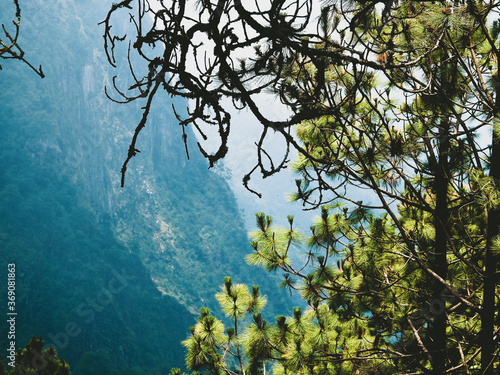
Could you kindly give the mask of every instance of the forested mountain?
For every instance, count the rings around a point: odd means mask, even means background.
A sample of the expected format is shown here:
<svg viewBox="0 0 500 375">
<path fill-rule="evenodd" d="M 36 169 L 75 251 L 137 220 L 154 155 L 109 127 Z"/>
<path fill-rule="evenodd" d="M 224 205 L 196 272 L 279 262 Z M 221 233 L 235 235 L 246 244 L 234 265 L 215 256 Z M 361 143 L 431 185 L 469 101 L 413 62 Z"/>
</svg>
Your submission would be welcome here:
<svg viewBox="0 0 500 375">
<path fill-rule="evenodd" d="M 222 177 L 208 170 L 206 162 L 199 156 L 191 133 L 190 160 L 185 156 L 182 132 L 175 118 L 169 97 L 158 101 L 139 143 L 141 154 L 130 163 L 125 188 L 119 188 L 119 173 L 133 128 L 141 116 L 141 102 L 123 107 L 105 98 L 103 87 L 111 84 L 114 73 L 107 64 L 102 47 L 102 26 L 98 25 L 111 5 L 111 1 L 32 0 L 21 2 L 23 25 L 19 42 L 35 65 L 42 64 L 46 77 L 42 79 L 16 60 L 4 63 L 0 76 L 0 228 L 1 276 L 6 280 L 7 264 L 16 263 L 16 346 L 22 348 L 32 335 L 42 336 L 47 344 L 54 344 L 60 357 L 69 361 L 73 374 L 109 374 L 112 370 L 136 366 L 145 368 L 183 366 L 184 352 L 179 342 L 186 337 L 200 307 L 218 308 L 213 297 L 228 274 L 237 282 L 260 285 L 264 294 L 277 305 L 285 302 L 286 294 L 273 294 L 265 287 L 276 283 L 265 272 L 250 267 L 243 262 L 244 255 L 250 252 L 247 235 L 233 195 Z M 7 0 L 0 4 L 1 22 L 8 26 L 15 10 Z M 7 282 L 1 282 L 2 306 L 6 306 Z M 181 110 L 189 104 L 176 99 L 176 109 Z M 1 335 L 0 346 L 7 349 L 7 336 Z M 8 327 L 4 321 L 2 331 Z"/>
</svg>

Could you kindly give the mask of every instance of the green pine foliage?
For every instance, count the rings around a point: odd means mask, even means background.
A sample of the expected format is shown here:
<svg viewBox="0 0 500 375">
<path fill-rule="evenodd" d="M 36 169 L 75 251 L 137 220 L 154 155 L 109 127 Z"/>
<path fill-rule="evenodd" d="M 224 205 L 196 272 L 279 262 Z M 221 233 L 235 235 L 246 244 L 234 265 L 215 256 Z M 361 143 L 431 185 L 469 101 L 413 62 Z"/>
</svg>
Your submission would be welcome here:
<svg viewBox="0 0 500 375">
<path fill-rule="evenodd" d="M 270 270 L 278 268 L 288 275 L 288 285 L 300 292 L 308 307 L 304 310 L 298 307 L 288 316 L 277 316 L 273 323 L 262 319 L 261 312 L 265 305 L 254 302 L 258 293 L 249 294 L 247 286 L 239 284 L 233 285 L 230 278 L 226 278 L 225 283 L 216 297 L 227 316 L 233 320 L 233 325 L 227 328 L 207 310 L 202 311 L 190 338 L 183 342 L 188 350 L 187 365 L 189 369 L 217 374 L 221 372 L 260 374 L 267 370 L 277 374 L 341 374 L 402 373 L 407 369 L 430 360 L 429 354 L 422 349 L 428 337 L 427 329 L 435 317 L 447 308 L 451 335 L 461 334 L 463 340 L 471 340 L 478 334 L 477 313 L 460 302 L 458 298 L 443 287 L 441 300 L 432 300 L 432 294 L 427 292 L 428 277 L 417 265 L 413 264 L 396 231 L 392 220 L 387 217 L 379 218 L 365 212 L 356 216 L 336 213 L 334 208 L 323 207 L 321 216 L 311 228 L 311 236 L 296 242 L 295 252 L 305 245 L 310 249 L 306 255 L 305 266 L 283 263 L 262 249 L 274 249 L 273 254 L 292 251 L 288 241 L 277 242 L 275 238 L 290 238 L 295 230 L 292 223 L 288 229 L 271 226 L 272 218 L 257 213 L 258 230 L 253 234 L 255 254 L 248 259 Z M 453 268 L 454 276 L 465 281 L 459 289 L 463 291 L 470 287 L 465 280 L 464 266 Z M 253 321 L 242 326 L 247 315 Z M 469 365 L 477 366 L 472 358 Z"/>
<path fill-rule="evenodd" d="M 5 371 L 3 363 L 0 372 L 3 375 L 22 375 L 26 374 L 37 375 L 71 375 L 70 366 L 63 359 L 59 359 L 53 346 L 51 346 L 44 350 L 44 342 L 41 337 L 37 339 L 35 336 L 32 336 L 30 342 L 26 345 L 25 349 L 18 349 L 15 355 L 15 364 L 9 372 Z"/>
<path fill-rule="evenodd" d="M 349 2 L 349 8 L 324 8 L 316 41 L 308 37 L 280 69 L 278 94 L 284 103 L 293 103 L 296 114 L 307 118 L 295 126 L 300 153 L 292 165 L 299 177 L 293 199 L 320 211 L 308 234 L 295 228 L 291 217 L 287 228 L 274 227 L 271 218 L 262 213 L 256 215 L 257 230 L 252 234 L 254 253 L 247 257 L 248 263 L 284 274 L 282 286 L 298 292 L 308 308 L 296 308 L 287 316 L 278 316 L 275 323 L 262 320 L 261 310 L 246 313 L 254 319 L 235 339 L 243 349 L 230 351 L 237 362 L 228 361 L 228 336 L 210 346 L 210 362 L 196 364 L 211 372 L 262 374 L 272 369 L 273 374 L 445 374 L 494 374 L 500 367 L 497 339 L 499 323 L 498 241 L 500 226 L 498 117 L 500 109 L 498 82 L 488 87 L 498 63 L 497 23 L 490 24 L 498 4 L 482 2 L 450 2 L 436 3 L 404 1 L 376 9 L 364 2 Z M 242 305 L 237 315 L 229 289 L 216 299 L 232 312 L 227 315 L 240 322 L 245 309 Z M 338 35 L 331 30 L 340 25 L 333 15 L 342 15 L 348 26 Z M 357 48 L 374 58 L 363 60 Z M 303 261 L 298 263 L 294 254 L 302 252 Z M 491 139 L 478 141 L 479 132 Z M 189 340 L 202 337 L 197 330 Z M 327 27 L 329 11 L 331 28 Z"/>
</svg>

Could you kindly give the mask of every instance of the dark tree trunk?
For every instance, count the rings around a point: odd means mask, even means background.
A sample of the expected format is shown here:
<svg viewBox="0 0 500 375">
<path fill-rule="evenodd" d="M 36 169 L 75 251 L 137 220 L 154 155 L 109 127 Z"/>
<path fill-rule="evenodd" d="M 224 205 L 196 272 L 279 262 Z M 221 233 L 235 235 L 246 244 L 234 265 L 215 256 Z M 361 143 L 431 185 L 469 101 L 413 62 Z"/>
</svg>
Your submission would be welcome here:
<svg viewBox="0 0 500 375">
<path fill-rule="evenodd" d="M 495 347 L 494 336 L 496 285 L 497 258 L 492 248 L 493 239 L 499 234 L 500 216 L 500 209 L 494 208 L 488 211 L 487 222 L 487 239 L 485 259 L 485 273 L 483 291 L 483 300 L 481 320 L 481 338 L 480 336 L 482 350 L 481 359 L 481 374 L 488 375 L 493 375 L 493 363 Z M 496 87 L 495 109 L 495 116 L 494 121 L 497 122 L 493 127 L 492 136 L 492 146 L 490 162 L 490 176 L 494 178 L 496 183 L 500 183 L 500 134 L 498 128 L 498 122 L 500 122 L 500 85 Z"/>
<path fill-rule="evenodd" d="M 435 174 L 434 189 L 436 196 L 436 206 L 434 215 L 435 237 L 435 246 L 434 253 L 430 258 L 432 262 L 431 267 L 440 277 L 446 280 L 447 276 L 447 246 L 449 211 L 448 207 L 449 165 L 449 152 L 450 142 L 449 138 L 450 126 L 450 122 L 448 118 L 443 119 L 438 142 L 438 152 L 439 152 Z M 432 299 L 430 307 L 433 319 L 429 331 L 430 346 L 429 346 L 434 374 L 443 374 L 446 364 L 446 316 L 442 299 L 443 284 L 438 280 L 434 280 L 432 287 Z"/>
</svg>

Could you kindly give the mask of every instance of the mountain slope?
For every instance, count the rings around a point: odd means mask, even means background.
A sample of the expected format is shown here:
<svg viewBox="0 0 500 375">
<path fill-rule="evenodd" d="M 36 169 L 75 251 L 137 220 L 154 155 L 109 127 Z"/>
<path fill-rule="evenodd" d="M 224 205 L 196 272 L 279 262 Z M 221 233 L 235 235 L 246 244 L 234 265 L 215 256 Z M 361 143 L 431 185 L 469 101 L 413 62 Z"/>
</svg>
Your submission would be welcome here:
<svg viewBox="0 0 500 375">
<path fill-rule="evenodd" d="M 250 251 L 245 230 L 232 193 L 223 179 L 210 171 L 193 146 L 189 162 L 185 155 L 180 130 L 173 115 L 169 98 L 159 99 L 138 145 L 142 153 L 130 163 L 125 189 L 119 188 L 119 173 L 133 128 L 141 115 L 141 102 L 125 106 L 110 102 L 102 91 L 114 75 L 103 58 L 100 22 L 112 2 L 59 0 L 48 2 L 35 0 L 22 3 L 23 25 L 20 42 L 35 64 L 42 63 L 46 78 L 42 80 L 21 64 L 9 62 L 0 73 L 0 246 L 2 275 L 6 275 L 8 263 L 16 263 L 16 300 L 17 306 L 16 345 L 21 348 L 32 334 L 44 337 L 79 374 L 94 373 L 89 367 L 96 357 L 103 360 L 102 368 L 118 368 L 132 366 L 183 366 L 183 350 L 178 342 L 189 334 L 188 327 L 195 322 L 192 314 L 203 306 L 218 309 L 213 297 L 226 275 L 234 276 L 234 281 L 260 285 L 276 307 L 286 302 L 286 295 L 271 291 L 276 282 L 263 271 L 251 269 L 242 259 Z M 11 10 L 7 1 L 0 5 L 1 17 L 7 17 Z M 0 294 L 6 299 L 6 284 L 1 283 Z M 0 345 L 7 348 L 6 335 L 1 335 Z M 176 101 L 177 108 L 187 107 L 185 102 Z"/>
</svg>

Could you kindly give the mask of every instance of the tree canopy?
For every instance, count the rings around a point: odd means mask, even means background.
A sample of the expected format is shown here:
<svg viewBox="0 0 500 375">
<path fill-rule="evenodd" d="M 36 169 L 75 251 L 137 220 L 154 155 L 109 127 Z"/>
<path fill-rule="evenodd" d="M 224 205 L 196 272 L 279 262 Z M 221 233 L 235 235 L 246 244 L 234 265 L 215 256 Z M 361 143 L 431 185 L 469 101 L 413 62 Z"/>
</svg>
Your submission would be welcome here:
<svg viewBox="0 0 500 375">
<path fill-rule="evenodd" d="M 242 180 L 246 187 L 255 170 L 267 177 L 288 166 L 288 153 L 274 161 L 263 145 L 267 135 L 277 131 L 300 155 L 291 165 L 298 172 L 296 199 L 307 208 L 320 210 L 319 219 L 301 239 L 290 217 L 288 229 L 273 228 L 271 219 L 259 213 L 250 263 L 285 272 L 283 285 L 300 291 L 309 308 L 305 313 L 297 309 L 290 318 L 278 317 L 275 326 L 262 321 L 257 308 L 246 309 L 254 315 L 254 323 L 236 340 L 234 330 L 225 332 L 207 312 L 202 312 L 200 323 L 210 320 L 210 326 L 194 329 L 188 361 L 193 369 L 208 368 L 212 373 L 265 372 L 266 363 L 273 362 L 275 373 L 443 373 L 492 374 L 499 368 L 499 300 L 500 144 L 499 133 L 500 87 L 498 75 L 499 41 L 499 1 L 324 1 L 319 8 L 313 0 L 269 0 L 243 3 L 239 0 L 162 1 L 154 8 L 146 1 L 125 0 L 113 6 L 105 21 L 105 45 L 111 65 L 122 43 L 128 41 L 128 53 L 137 52 L 147 63 L 142 73 L 130 63 L 132 83 L 122 89 L 114 79 L 117 101 L 145 100 L 144 115 L 136 129 L 122 172 L 122 184 L 128 161 L 137 154 L 136 140 L 145 123 L 152 101 L 159 90 L 192 100 L 187 115 L 178 117 L 181 127 L 192 126 L 205 139 L 207 126 L 218 128 L 218 151 L 209 154 L 199 143 L 200 152 L 213 164 L 226 156 L 228 134 L 233 126 L 226 99 L 237 108 L 248 108 L 263 127 L 257 142 L 255 166 Z M 292 115 L 276 122 L 258 106 L 256 98 L 266 91 L 291 109 Z M 113 21 L 124 9 L 135 28 L 135 36 L 114 34 Z M 244 345 L 249 362 L 234 370 L 226 359 L 228 352 L 242 357 L 229 348 Z M 295 247 L 308 245 L 304 266 L 293 264 L 289 255 Z M 361 192 L 370 191 L 370 201 L 360 201 Z M 226 282 L 226 295 L 238 301 Z"/>
<path fill-rule="evenodd" d="M 14 361 L 8 365 L 11 366 L 10 371 L 6 371 L 4 363 L 0 360 L 0 375 L 22 375 L 26 374 L 41 375 L 71 375 L 70 366 L 62 359 L 58 358 L 56 351 L 52 346 L 44 350 L 44 342 L 41 337 L 37 339 L 35 336 L 32 336 L 30 342 L 26 344 L 25 349 L 18 349 L 15 354 L 15 361 Z"/>
</svg>

